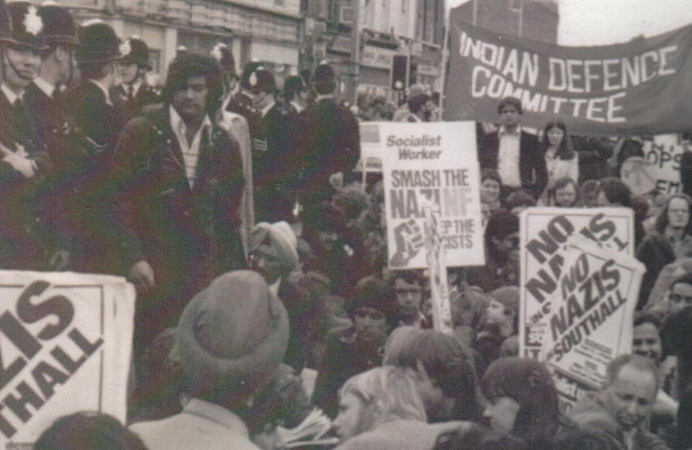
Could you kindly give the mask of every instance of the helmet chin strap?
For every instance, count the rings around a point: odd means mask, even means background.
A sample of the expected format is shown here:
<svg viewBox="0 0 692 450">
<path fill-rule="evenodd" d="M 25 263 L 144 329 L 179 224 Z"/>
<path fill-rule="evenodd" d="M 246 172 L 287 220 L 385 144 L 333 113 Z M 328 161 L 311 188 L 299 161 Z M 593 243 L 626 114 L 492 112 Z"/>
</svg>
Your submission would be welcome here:
<svg viewBox="0 0 692 450">
<path fill-rule="evenodd" d="M 28 82 L 32 82 L 35 77 L 29 77 L 21 75 L 17 69 L 15 65 L 9 57 L 6 57 L 6 59 L 9 65 L 16 75 L 21 79 Z M 6 76 L 5 67 L 3 64 L 3 76 L 6 81 Z M 3 55 L 3 62 L 7 53 L 4 50 Z"/>
</svg>

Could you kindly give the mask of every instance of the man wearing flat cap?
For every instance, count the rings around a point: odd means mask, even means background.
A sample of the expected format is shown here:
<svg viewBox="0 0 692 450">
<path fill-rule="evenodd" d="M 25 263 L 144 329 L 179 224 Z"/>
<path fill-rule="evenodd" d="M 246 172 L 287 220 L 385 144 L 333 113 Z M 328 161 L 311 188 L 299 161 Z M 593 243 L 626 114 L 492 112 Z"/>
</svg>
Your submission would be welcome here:
<svg viewBox="0 0 692 450">
<path fill-rule="evenodd" d="M 120 247 L 124 253 L 128 279 L 134 283 L 138 291 L 138 308 L 135 321 L 135 348 L 144 349 L 158 333 L 175 324 L 187 302 L 219 274 L 246 266 L 240 241 L 238 212 L 243 188 L 243 170 L 238 145 L 215 121 L 215 113 L 220 105 L 222 88 L 217 62 L 213 58 L 186 52 L 171 62 L 163 95 L 164 105 L 147 115 L 135 118 L 128 123 L 117 146 L 113 160 L 113 173 L 117 184 L 114 205 L 114 217 L 121 234 Z"/>
<path fill-rule="evenodd" d="M 149 450 L 259 450 L 250 440 L 247 426 L 240 417 L 249 411 L 257 394 L 267 385 L 278 368 L 285 353 L 289 327 L 285 309 L 276 296 L 272 294 L 261 276 L 252 271 L 235 271 L 220 276 L 192 299 L 183 312 L 176 331 L 176 356 L 180 363 L 186 380 L 185 390 L 189 398 L 180 414 L 162 420 L 133 424 L 130 429 L 140 436 Z"/>
<path fill-rule="evenodd" d="M 75 89 L 65 94 L 65 107 L 72 130 L 78 137 L 80 144 L 70 155 L 68 159 L 69 164 L 60 175 L 66 178 L 65 215 L 69 221 L 72 246 L 72 269 L 79 272 L 117 274 L 122 274 L 117 243 L 118 235 L 109 212 L 108 204 L 110 195 L 109 162 L 119 134 L 124 124 L 121 112 L 114 106 L 109 93 L 119 76 L 120 41 L 111 26 L 99 20 L 85 22 L 78 30 L 80 45 L 77 50 L 76 57 L 82 80 Z"/>
<path fill-rule="evenodd" d="M 43 23 L 35 7 L 26 2 L 15 2 L 0 8 L 0 55 L 2 66 L 2 82 L 0 89 L 0 269 L 36 270 L 44 268 L 46 239 L 45 214 L 40 201 L 40 195 L 46 174 L 51 170 L 47 152 L 38 145 L 24 106 L 23 97 L 27 86 L 38 75 L 40 67 L 40 52 L 46 48 L 42 33 Z"/>
<path fill-rule="evenodd" d="M 123 56 L 120 60 L 120 73 L 122 82 L 111 90 L 111 97 L 116 105 L 121 108 L 126 121 L 141 114 L 146 106 L 156 104 L 161 101 L 161 93 L 159 89 L 148 85 L 146 79 L 146 73 L 152 70 L 149 60 L 149 50 L 147 45 L 142 39 L 133 36 L 122 43 Z"/>
<path fill-rule="evenodd" d="M 303 133 L 305 142 L 301 144 L 303 154 L 301 160 L 304 170 L 300 191 L 306 208 L 314 207 L 322 201 L 329 200 L 334 190 L 334 185 L 343 184 L 344 176 L 352 171 L 360 156 L 359 126 L 356 118 L 350 110 L 338 104 L 335 99 L 337 83 L 334 70 L 329 64 L 322 63 L 315 70 L 310 84 L 316 95 L 315 102 L 305 109 L 302 114 L 302 121 L 305 128 Z"/>
</svg>

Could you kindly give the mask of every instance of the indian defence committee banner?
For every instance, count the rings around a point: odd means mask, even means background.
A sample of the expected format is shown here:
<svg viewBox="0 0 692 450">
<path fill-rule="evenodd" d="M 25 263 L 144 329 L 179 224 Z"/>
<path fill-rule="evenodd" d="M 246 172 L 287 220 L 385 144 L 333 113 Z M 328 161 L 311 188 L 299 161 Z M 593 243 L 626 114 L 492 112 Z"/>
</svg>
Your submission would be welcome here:
<svg viewBox="0 0 692 450">
<path fill-rule="evenodd" d="M 446 267 L 481 265 L 485 264 L 479 189 L 480 185 L 474 122 L 437 122 L 433 123 L 379 123 L 387 227 L 388 267 L 399 270 L 428 268 L 425 247 L 425 228 L 426 208 L 439 208 L 438 231 L 445 248 Z"/>
<path fill-rule="evenodd" d="M 551 297 L 552 308 L 547 317 L 547 329 L 544 335 L 539 359 L 553 369 L 553 374 L 564 411 L 569 410 L 573 404 L 587 392 L 599 389 L 607 378 L 607 367 L 611 361 L 621 354 L 631 353 L 633 318 L 638 297 L 642 274 L 646 271 L 644 265 L 631 256 L 599 247 L 592 240 L 574 235 L 569 241 L 566 251 L 566 260 L 556 289 Z"/>
<path fill-rule="evenodd" d="M 538 358 L 540 354 L 544 336 L 549 328 L 549 319 L 554 307 L 554 295 L 560 288 L 559 282 L 567 260 L 567 247 L 572 236 L 581 236 L 610 251 L 634 257 L 634 232 L 633 211 L 629 208 L 588 208 L 582 209 L 546 207 L 542 208 L 530 208 L 522 212 L 520 219 L 520 256 L 521 260 L 520 287 L 520 315 L 519 322 L 520 356 Z M 631 300 L 636 303 L 636 298 Z"/>
<path fill-rule="evenodd" d="M 451 11 L 450 22 L 449 64 L 445 84 L 444 120 L 473 120 L 497 122 L 497 106 L 500 99 L 511 95 L 522 100 L 524 111 L 522 125 L 541 129 L 548 121 L 558 119 L 566 122 L 571 133 L 581 135 L 650 134 L 691 130 L 692 101 L 692 25 L 650 38 L 638 38 L 624 44 L 587 47 L 569 47 L 553 45 L 497 33 L 474 27 L 461 19 L 461 8 Z"/>
<path fill-rule="evenodd" d="M 122 278 L 108 276 L 67 273 L 0 271 L 0 374 L 0 445 L 1 449 L 28 448 L 53 421 L 62 416 L 81 411 L 94 411 L 112 415 L 124 422 L 126 418 L 127 385 L 131 354 L 135 297 L 134 287 Z"/>
</svg>

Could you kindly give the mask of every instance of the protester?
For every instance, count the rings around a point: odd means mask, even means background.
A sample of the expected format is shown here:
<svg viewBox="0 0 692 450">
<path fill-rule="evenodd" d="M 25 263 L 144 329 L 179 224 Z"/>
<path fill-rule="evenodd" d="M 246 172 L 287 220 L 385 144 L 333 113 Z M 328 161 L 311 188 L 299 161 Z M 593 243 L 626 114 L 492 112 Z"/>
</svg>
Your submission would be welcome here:
<svg viewBox="0 0 692 450">
<path fill-rule="evenodd" d="M 407 101 L 409 113 L 402 121 L 411 123 L 430 122 L 431 120 L 433 106 L 431 98 L 428 94 L 419 94 L 409 98 Z"/>
<path fill-rule="evenodd" d="M 690 218 L 690 209 L 692 202 L 685 194 L 673 194 L 661 212 L 656 223 L 656 228 L 643 239 L 636 252 L 636 257 L 646 265 L 647 270 L 642 280 L 638 308 L 643 308 L 648 300 L 650 293 L 659 274 L 664 267 L 681 257 L 692 256 L 692 222 Z"/>
<path fill-rule="evenodd" d="M 480 188 L 481 203 L 484 216 L 484 223 L 486 223 L 491 213 L 497 210 L 501 207 L 500 196 L 502 186 L 500 176 L 496 169 L 484 169 L 481 173 L 481 190 Z"/>
<path fill-rule="evenodd" d="M 353 327 L 340 334 L 328 335 L 326 352 L 318 374 L 312 400 L 315 405 L 319 407 L 330 417 L 335 417 L 337 413 L 337 394 L 339 389 L 349 377 L 381 365 L 382 361 L 384 343 L 391 330 L 397 325 L 397 305 L 395 293 L 384 281 L 373 278 L 365 278 L 358 283 L 346 300 L 345 309 L 353 323 Z"/>
<path fill-rule="evenodd" d="M 512 286 L 505 286 L 492 291 L 487 295 L 489 299 L 485 315 L 479 329 L 473 347 L 477 354 L 476 360 L 478 374 L 481 378 L 491 363 L 500 357 L 500 352 L 504 341 L 518 333 L 519 309 L 519 297 L 520 293 L 518 287 Z"/>
<path fill-rule="evenodd" d="M 126 428 L 115 418 L 111 416 L 94 412 L 78 412 L 58 419 L 39 436 L 32 448 L 39 450 L 149 450 L 138 436 Z"/>
<path fill-rule="evenodd" d="M 427 425 L 425 409 L 409 370 L 392 366 L 378 367 L 350 378 L 340 391 L 340 411 L 334 422 L 336 432 L 342 442 L 335 448 L 340 450 L 359 449 L 431 449 L 437 437 L 437 429 Z"/>
<path fill-rule="evenodd" d="M 598 201 L 600 196 L 601 186 L 599 180 L 590 179 L 583 182 L 580 187 L 580 196 L 585 206 L 591 208 L 600 206 Z"/>
<path fill-rule="evenodd" d="M 425 405 L 425 409 L 430 422 L 443 422 L 451 420 L 462 420 L 479 421 L 481 414 L 481 403 L 474 363 L 470 350 L 466 350 L 455 337 L 430 330 L 423 330 L 410 327 L 401 327 L 392 333 L 385 348 L 384 364 L 405 367 L 414 370 L 417 389 Z"/>
<path fill-rule="evenodd" d="M 486 227 L 485 234 L 486 253 L 487 257 L 485 266 L 472 268 L 470 272 L 468 281 L 469 285 L 478 285 L 485 293 L 500 287 L 510 285 L 517 285 L 519 281 L 519 220 L 517 216 L 505 210 L 500 210 L 491 216 Z"/>
<path fill-rule="evenodd" d="M 258 449 L 249 439 L 247 428 L 241 418 L 247 411 L 253 399 L 268 383 L 284 357 L 288 336 L 288 321 L 286 311 L 278 298 L 273 295 L 260 275 L 249 271 L 235 271 L 218 277 L 189 303 L 182 314 L 176 333 L 176 350 L 185 378 L 185 391 L 188 397 L 181 413 L 163 420 L 134 424 L 129 428 L 139 435 L 150 450 L 179 449 Z"/>
<path fill-rule="evenodd" d="M 288 348 L 284 362 L 299 372 L 307 363 L 313 347 L 324 340 L 326 333 L 327 310 L 320 297 L 302 288 L 289 276 L 298 266 L 297 240 L 288 223 L 282 222 L 271 224 L 263 222 L 256 225 L 251 232 L 249 242 L 251 268 L 261 274 L 271 290 L 283 303 L 288 313 L 290 328 Z"/>
<path fill-rule="evenodd" d="M 562 178 L 569 177 L 576 183 L 579 179 L 579 160 L 578 155 L 574 150 L 571 137 L 568 133 L 566 126 L 563 122 L 555 121 L 557 122 L 550 122 L 543 128 L 543 135 L 541 143 L 543 150 L 548 178 L 546 187 L 538 201 L 541 206 L 552 206 L 551 199 L 554 195 L 556 181 Z"/>
<path fill-rule="evenodd" d="M 399 326 L 413 326 L 419 328 L 431 328 L 428 318 L 421 312 L 421 305 L 423 298 L 425 283 L 425 279 L 420 271 L 394 271 L 389 274 L 388 284 L 395 292 L 399 308 L 398 309 Z"/>
<path fill-rule="evenodd" d="M 557 207 L 570 208 L 580 206 L 580 198 L 579 196 L 580 192 L 577 184 L 573 178 L 569 177 L 563 177 L 555 181 L 553 193 L 553 197 L 549 203 Z"/>
<path fill-rule="evenodd" d="M 572 427 L 561 415 L 558 403 L 558 394 L 551 375 L 547 368 L 541 363 L 532 359 L 516 358 L 502 358 L 491 364 L 483 377 L 483 392 L 489 402 L 484 414 L 493 429 L 510 434 L 523 440 L 529 448 L 538 450 L 555 448 L 555 438 L 562 427 Z"/>
<path fill-rule="evenodd" d="M 499 172 L 502 186 L 506 189 L 504 197 L 511 191 L 522 188 L 528 191 L 534 198 L 538 198 L 543 192 L 547 183 L 547 174 L 544 155 L 540 150 L 537 137 L 522 130 L 521 125 L 521 118 L 523 111 L 521 100 L 513 97 L 503 98 L 498 107 L 501 125 L 499 131 L 490 133 L 484 137 L 479 146 L 478 156 L 481 169 L 490 168 L 495 169 Z"/>
<path fill-rule="evenodd" d="M 612 361 L 608 366 L 607 379 L 602 389 L 579 400 L 570 413 L 570 418 L 587 431 L 604 433 L 619 443 L 622 449 L 633 450 L 664 450 L 668 448 L 662 440 L 648 430 L 648 422 L 661 381 L 659 373 L 654 362 L 647 358 L 637 355 L 622 355 Z"/>
<path fill-rule="evenodd" d="M 467 424 L 456 430 L 440 434 L 433 450 L 528 450 L 529 447 L 522 441 L 502 432 L 491 430 L 476 424 Z"/>
<path fill-rule="evenodd" d="M 111 163 L 117 189 L 112 213 L 120 233 L 118 248 L 124 249 L 128 279 L 134 283 L 139 293 L 135 332 L 135 350 L 142 351 L 159 332 L 168 327 L 174 326 L 187 302 L 214 278 L 222 273 L 246 266 L 240 239 L 238 212 L 243 190 L 242 162 L 237 143 L 213 121 L 221 99 L 222 85 L 215 59 L 186 52 L 171 63 L 164 93 L 164 105 L 149 115 L 136 118 L 129 122 L 122 134 Z"/>
<path fill-rule="evenodd" d="M 673 283 L 669 297 L 672 307 L 672 313 L 666 317 L 661 331 L 661 335 L 666 352 L 678 358 L 678 366 L 674 392 L 680 394 L 686 391 L 692 384 L 692 348 L 691 343 L 692 335 L 690 331 L 692 326 L 692 275 L 689 274 L 679 278 Z"/>
</svg>

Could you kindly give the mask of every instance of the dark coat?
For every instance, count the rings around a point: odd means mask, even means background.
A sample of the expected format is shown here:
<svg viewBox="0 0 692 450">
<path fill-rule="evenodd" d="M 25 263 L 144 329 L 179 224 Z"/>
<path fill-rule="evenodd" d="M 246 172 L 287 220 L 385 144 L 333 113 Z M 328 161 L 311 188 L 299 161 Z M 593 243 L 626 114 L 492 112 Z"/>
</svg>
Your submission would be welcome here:
<svg viewBox="0 0 692 450">
<path fill-rule="evenodd" d="M 680 177 L 682 185 L 682 192 L 687 195 L 692 197 L 692 151 L 687 150 L 682 153 L 680 163 Z"/>
<path fill-rule="evenodd" d="M 145 260 L 153 267 L 157 289 L 153 293 L 140 299 L 140 309 L 153 311 L 157 317 L 150 319 L 161 327 L 174 326 L 181 311 L 194 294 L 204 287 L 215 277 L 225 272 L 245 266 L 239 235 L 239 220 L 238 211 L 243 189 L 242 163 L 238 144 L 224 131 L 214 125 L 209 133 L 203 133 L 201 143 L 195 185 L 191 188 L 185 173 L 183 156 L 170 124 L 168 107 L 131 120 L 127 125 L 115 151 L 113 161 L 113 175 L 117 185 L 117 194 L 114 199 L 114 217 L 121 235 L 121 244 L 128 267 L 137 261 Z M 165 311 L 154 311 L 163 301 L 166 305 Z"/>
<path fill-rule="evenodd" d="M 547 183 L 547 172 L 544 155 L 541 151 L 538 139 L 535 135 L 522 131 L 520 139 L 520 154 L 519 158 L 521 186 L 536 198 L 539 198 L 543 192 Z M 498 132 L 494 132 L 486 135 L 483 139 L 478 150 L 479 161 L 481 169 L 490 168 L 497 170 L 498 166 L 499 142 Z"/>
<path fill-rule="evenodd" d="M 598 180 L 609 175 L 609 169 L 606 161 L 613 155 L 613 150 L 612 145 L 606 144 L 604 140 L 598 138 L 581 136 L 572 136 L 572 140 L 574 145 L 574 150 L 579 154 L 579 184 L 581 185 L 584 181 L 592 179 Z"/>
<path fill-rule="evenodd" d="M 113 88 L 110 92 L 111 98 L 116 107 L 120 109 L 126 121 L 143 114 L 146 107 L 150 107 L 162 102 L 162 98 L 161 91 L 157 88 L 148 85 L 143 83 L 138 90 L 136 94 L 133 98 L 129 97 L 124 85 L 121 84 Z"/>
<path fill-rule="evenodd" d="M 350 110 L 338 104 L 332 99 L 323 99 L 308 106 L 301 114 L 304 128 L 303 138 L 304 142 L 300 145 L 303 150 L 302 159 L 304 173 L 301 185 L 304 192 L 316 191 L 327 192 L 332 191 L 328 180 L 331 174 L 339 172 L 347 173 L 353 170 L 360 156 L 360 147 L 359 126 L 357 120 Z"/>
<path fill-rule="evenodd" d="M 256 222 L 264 221 L 273 222 L 283 220 L 291 221 L 295 193 L 301 172 L 299 160 L 297 156 L 298 148 L 298 139 L 301 134 L 299 117 L 293 108 L 289 108 L 277 102 L 261 119 L 257 132 L 253 139 L 255 143 L 262 142 L 253 149 L 252 162 Z"/>
<path fill-rule="evenodd" d="M 109 204 L 112 199 L 113 185 L 109 170 L 109 161 L 120 133 L 124 124 L 121 112 L 113 105 L 107 103 L 105 93 L 91 81 L 85 81 L 73 90 L 64 95 L 64 104 L 70 126 L 77 144 L 66 148 L 64 155 L 60 156 L 57 178 L 66 184 L 59 188 L 64 197 L 65 205 L 64 213 L 69 225 L 72 245 L 74 270 L 95 273 L 109 273 L 121 275 L 124 269 L 122 265 L 122 256 L 118 251 L 119 237 L 110 212 Z"/>
<path fill-rule="evenodd" d="M 362 348 L 359 344 L 354 329 L 349 329 L 343 334 L 330 334 L 327 339 L 327 348 L 318 374 L 312 399 L 313 404 L 321 408 L 325 414 L 332 418 L 336 417 L 338 410 L 338 392 L 347 380 L 353 376 L 382 365 L 383 348 Z"/>
<path fill-rule="evenodd" d="M 0 92 L 0 141 L 8 150 L 17 152 L 20 146 L 24 148 L 28 159 L 34 162 L 36 171 L 34 177 L 26 178 L 0 157 L 0 268 L 5 269 L 36 270 L 45 268 L 47 246 L 49 237 L 45 226 L 47 213 L 43 200 L 45 179 L 51 168 L 50 160 L 44 147 L 38 145 L 34 137 L 35 133 L 28 118 L 24 106 L 12 106 L 5 95 Z"/>
</svg>

